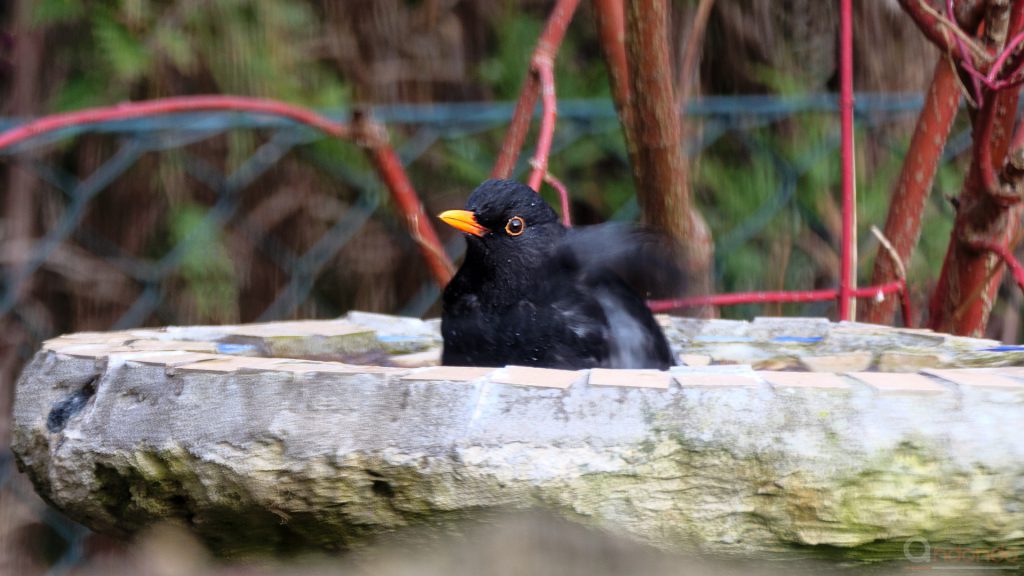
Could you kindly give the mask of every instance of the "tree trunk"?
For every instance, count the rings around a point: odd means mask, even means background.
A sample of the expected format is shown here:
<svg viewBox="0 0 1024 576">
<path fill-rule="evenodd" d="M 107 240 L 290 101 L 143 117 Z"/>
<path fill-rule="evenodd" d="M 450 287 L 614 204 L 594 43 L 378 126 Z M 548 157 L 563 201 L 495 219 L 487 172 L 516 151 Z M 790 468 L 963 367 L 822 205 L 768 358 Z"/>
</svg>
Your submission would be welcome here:
<svg viewBox="0 0 1024 576">
<path fill-rule="evenodd" d="M 37 112 L 39 73 L 41 66 L 43 45 L 41 32 L 32 26 L 32 0 L 18 0 L 13 6 L 14 40 L 13 55 L 14 71 L 6 106 L 0 107 L 0 115 L 11 117 L 26 117 Z M 11 271 L 21 267 L 30 255 L 24 250 L 34 233 L 34 177 L 11 160 L 7 165 L 2 211 L 3 240 L 0 249 L 5 251 L 7 265 L 3 272 L 8 279 L 12 277 Z M 7 486 L 0 486 L 0 540 L 8 540 L 3 544 L 8 556 L 0 562 L 12 574 L 38 573 L 40 568 L 30 549 L 23 546 L 11 546 L 16 534 L 26 528 L 26 523 L 34 521 L 24 512 L 28 507 L 43 504 L 33 497 L 28 498 L 18 491 L 28 489 L 28 481 L 23 475 L 13 474 Z M 14 314 L 8 314 L 0 327 L 4 335 L 0 342 L 0 448 L 9 446 L 16 376 L 23 366 L 24 347 L 36 345 L 28 331 L 18 324 Z M 26 280 L 19 291 L 19 297 L 31 290 L 31 280 Z"/>
<path fill-rule="evenodd" d="M 626 52 L 629 81 L 629 95 L 622 114 L 629 149 L 633 150 L 633 174 L 644 223 L 667 234 L 678 242 L 682 248 L 687 281 L 686 290 L 689 295 L 709 294 L 711 289 L 714 246 L 709 229 L 693 202 L 689 179 L 689 165 L 683 150 L 681 121 L 674 90 L 669 45 L 669 6 L 667 0 L 629 0 L 626 11 Z M 713 315 L 714 309 L 710 307 L 698 311 L 701 316 Z"/>
<path fill-rule="evenodd" d="M 1005 246 L 1015 237 L 1020 225 L 1022 207 L 1017 186 L 1016 201 L 1004 199 L 1003 184 L 1010 186 L 1004 170 L 1019 99 L 1019 87 L 1012 87 L 996 91 L 984 91 L 987 97 L 973 118 L 974 154 L 958 203 L 957 215 L 940 277 L 930 304 L 929 327 L 935 330 L 964 335 L 983 335 L 1002 279 L 1004 265 L 999 256 L 982 247 L 987 244 Z M 986 47 L 995 53 L 1024 29 L 1024 0 L 1016 0 L 1011 8 L 1007 2 L 989 4 L 985 33 Z M 1021 167 L 1017 167 L 1015 177 L 1018 181 Z M 1008 69 L 1015 69 L 1013 64 L 1008 64 Z"/>
<path fill-rule="evenodd" d="M 895 186 L 884 230 L 885 237 L 891 242 L 906 270 L 920 236 L 922 216 L 952 124 L 957 114 L 960 98 L 960 86 L 954 70 L 946 56 L 942 54 L 937 61 L 930 87 L 898 179 Z M 882 285 L 898 279 L 897 267 L 889 253 L 880 245 L 875 257 L 871 285 Z M 891 324 L 899 299 L 892 297 L 881 301 L 865 300 L 865 322 Z M 903 318 L 904 324 L 910 324 L 912 319 Z"/>
<path fill-rule="evenodd" d="M 9 106 L 0 113 L 12 117 L 27 117 L 37 112 L 36 107 L 42 47 L 41 33 L 32 26 L 32 2 L 28 0 L 19 0 L 15 6 L 14 29 L 19 32 L 15 37 L 13 60 L 15 66 L 9 99 Z M 14 163 L 8 163 L 3 211 L 4 240 L 2 249 L 9 252 L 4 259 L 8 264 L 5 273 L 9 279 L 14 276 L 10 272 L 19 268 L 29 256 L 22 251 L 33 235 L 34 213 L 34 177 Z M 6 424 L 13 397 L 13 384 L 15 375 L 23 360 L 18 355 L 18 345 L 7 346 L 0 360 L 0 445 L 6 445 L 10 428 Z M 16 334 L 22 331 L 7 325 L 4 329 L 12 343 L 17 340 Z M 19 297 L 28 291 L 31 282 L 27 280 L 20 290 Z"/>
</svg>

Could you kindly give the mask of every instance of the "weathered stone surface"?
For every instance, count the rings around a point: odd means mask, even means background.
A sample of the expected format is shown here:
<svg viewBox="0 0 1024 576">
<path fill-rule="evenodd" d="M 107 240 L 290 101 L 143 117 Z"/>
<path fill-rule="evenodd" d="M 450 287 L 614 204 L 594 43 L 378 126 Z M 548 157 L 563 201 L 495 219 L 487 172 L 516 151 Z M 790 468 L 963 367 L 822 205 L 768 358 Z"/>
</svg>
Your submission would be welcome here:
<svg viewBox="0 0 1024 576">
<path fill-rule="evenodd" d="M 844 370 L 842 363 L 851 362 L 854 370 L 916 371 L 923 368 L 949 368 L 1024 365 L 1024 347 L 1002 347 L 998 341 L 955 336 L 919 329 L 905 329 L 853 322 L 830 323 L 821 318 L 757 318 L 752 321 L 720 320 L 705 321 L 687 318 L 663 317 L 662 324 L 675 350 L 681 354 L 707 356 L 713 364 L 749 364 L 770 369 L 789 369 L 795 365 L 810 370 Z"/>
<path fill-rule="evenodd" d="M 873 352 L 864 349 L 836 354 L 816 355 L 808 355 L 801 358 L 801 363 L 807 371 L 816 372 L 852 372 L 866 370 L 874 363 L 875 356 Z"/>
<path fill-rule="evenodd" d="M 857 559 L 900 558 L 907 538 L 925 538 L 933 545 L 999 545 L 1011 551 L 1024 547 L 1024 390 L 1020 369 L 944 370 L 914 374 L 914 386 L 868 376 L 825 373 L 819 378 L 773 378 L 746 365 L 676 368 L 666 386 L 642 387 L 634 379 L 599 373 L 600 382 L 589 383 L 589 373 L 547 374 L 532 386 L 528 369 L 479 370 L 371 368 L 331 362 L 223 355 L 236 327 L 207 327 L 196 333 L 182 329 L 68 336 L 46 343 L 18 382 L 13 448 L 40 493 L 72 517 L 104 533 L 127 534 L 164 517 L 180 518 L 219 552 L 227 554 L 360 547 L 375 535 L 414 525 L 446 526 L 496 509 L 544 507 L 575 520 L 670 549 Z M 793 343 L 772 329 L 784 323 L 713 325 L 704 341 L 757 347 L 766 338 L 787 349 L 818 346 L 829 354 L 846 352 L 836 342 L 845 338 L 861 347 L 887 338 L 879 327 L 812 324 Z M 940 338 L 950 358 L 998 355 L 989 342 L 893 331 L 888 341 Z M 698 323 L 686 320 L 675 334 L 696 340 L 703 332 Z M 136 342 L 168 341 L 166 353 Z M 985 373 L 998 376 L 998 385 L 984 386 Z M 178 346 L 181 341 L 214 343 L 197 346 Z"/>
</svg>

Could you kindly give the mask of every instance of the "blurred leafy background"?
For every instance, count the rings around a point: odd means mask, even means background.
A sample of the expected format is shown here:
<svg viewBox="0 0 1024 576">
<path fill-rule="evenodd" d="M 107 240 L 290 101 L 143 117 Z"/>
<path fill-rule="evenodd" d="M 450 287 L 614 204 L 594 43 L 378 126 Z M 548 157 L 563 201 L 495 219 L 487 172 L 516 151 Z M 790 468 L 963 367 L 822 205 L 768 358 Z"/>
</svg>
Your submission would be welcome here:
<svg viewBox="0 0 1024 576">
<path fill-rule="evenodd" d="M 32 109 L 14 115 L 50 113 L 118 102 L 188 94 L 221 93 L 268 97 L 332 112 L 358 105 L 514 100 L 551 2 L 494 0 L 350 1 L 263 0 L 41 0 L 28 3 L 29 23 L 43 38 L 44 66 L 35 76 L 37 100 Z M 701 206 L 717 239 L 729 239 L 716 261 L 719 291 L 821 287 L 835 284 L 838 164 L 832 156 L 810 158 L 836 137 L 837 124 L 832 114 L 814 113 L 782 118 L 745 131 L 725 134 L 700 152 L 694 178 Z M 836 8 L 830 3 L 745 1 L 717 4 L 710 21 L 699 82 L 703 95 L 766 94 L 797 98 L 834 89 Z M 173 153 L 150 155 L 95 202 L 89 217 L 117 245 L 135 255 L 163 251 L 193 225 L 196 214 L 215 200 L 203 187 L 184 175 Z M 321 277 L 320 308 L 295 310 L 298 316 L 337 314 L 353 307 L 394 312 L 424 276 L 397 224 L 384 212 L 341 254 L 332 269 L 349 271 L 344 280 Z M 250 321 L 278 287 L 258 261 L 233 259 L 230 234 L 210 232 L 187 257 L 174 289 L 164 293 L 176 322 Z M 362 153 L 345 144 L 321 139 L 288 156 L 245 191 L 245 202 L 270 206 L 282 193 L 307 196 L 274 222 L 290 245 L 309 245 L 331 222 L 320 205 L 353 203 L 353 193 L 318 171 L 311 155 L 364 169 Z M 633 193 L 620 132 L 611 128 L 563 138 L 551 168 L 571 188 L 577 220 L 582 223 L 634 216 Z M 857 90 L 896 92 L 922 89 L 933 57 L 898 9 L 882 2 L 857 8 Z M 504 127 L 437 142 L 408 170 L 429 209 L 453 206 L 489 173 Z M 860 227 L 884 221 L 889 191 L 912 125 L 912 115 L 883 127 L 884 143 L 862 129 L 859 149 Z M 592 21 L 585 2 L 557 59 L 558 94 L 561 99 L 607 99 L 609 88 Z M 926 230 L 911 273 L 919 301 L 937 272 L 952 212 L 937 194 Z M 266 138 L 257 131 L 233 131 L 188 148 L 225 173 L 239 167 Z M 73 173 L 86 174 L 112 150 L 109 137 L 87 135 L 48 152 Z M 829 313 L 827 306 L 771 306 L 723 309 L 726 317 L 747 317 L 756 313 Z M 687 35 L 695 1 L 673 3 L 678 54 Z M 104 314 L 102 305 L 63 330 L 109 326 L 117 307 Z M 948 193 L 954 192 L 962 165 L 952 163 L 938 180 Z M 778 202 L 773 217 L 750 227 L 750 217 L 760 205 Z M 399 147 L 409 133 L 396 125 L 391 132 Z M 873 252 L 871 236 L 862 234 L 862 256 Z M 699 122 L 690 122 L 690 137 L 698 141 L 703 131 Z M 7 29 L 15 32 L 14 9 L 6 9 Z M 364 258 L 367 250 L 379 252 L 380 258 Z M 861 257 L 863 274 L 871 261 Z"/>
</svg>

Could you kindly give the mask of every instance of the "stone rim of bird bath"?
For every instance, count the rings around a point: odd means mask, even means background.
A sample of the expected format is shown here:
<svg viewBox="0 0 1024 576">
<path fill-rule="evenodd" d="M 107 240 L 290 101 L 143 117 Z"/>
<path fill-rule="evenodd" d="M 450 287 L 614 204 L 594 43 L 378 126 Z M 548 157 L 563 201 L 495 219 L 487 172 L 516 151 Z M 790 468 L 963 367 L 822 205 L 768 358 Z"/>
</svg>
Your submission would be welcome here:
<svg viewBox="0 0 1024 576">
<path fill-rule="evenodd" d="M 665 548 L 743 554 L 808 554 L 849 559 L 896 558 L 906 538 L 929 537 L 934 544 L 996 541 L 1023 546 L 1024 440 L 1001 435 L 1024 416 L 1024 348 L 926 331 L 804 318 L 759 318 L 748 322 L 657 317 L 674 349 L 689 364 L 668 371 L 596 369 L 573 371 L 520 367 L 478 368 L 436 366 L 440 341 L 437 322 L 355 312 L 336 320 L 78 333 L 47 340 L 23 374 L 16 390 L 13 450 L 42 496 L 75 519 L 101 531 L 127 535 L 164 517 L 179 518 L 224 555 L 275 552 L 285 545 L 316 550 L 359 547 L 376 535 L 409 526 L 469 519 L 483 510 L 545 506 L 570 518 Z M 356 365 L 331 358 L 374 360 L 388 365 Z M 921 513 L 921 508 L 944 505 L 954 512 Z"/>
<path fill-rule="evenodd" d="M 237 325 L 172 327 L 102 332 L 82 332 L 46 340 L 41 349 L 63 355 L 101 360 L 111 357 L 133 362 L 162 364 L 187 370 L 277 369 L 294 372 L 304 368 L 337 371 L 345 370 L 398 374 L 399 370 L 380 370 L 384 368 L 412 369 L 439 365 L 441 342 L 438 319 L 426 320 L 362 312 L 352 312 L 336 320 L 285 321 Z M 939 333 L 926 329 L 898 328 L 854 322 L 831 322 L 824 318 L 758 317 L 750 321 L 676 317 L 662 314 L 656 317 L 671 344 L 680 367 L 747 366 L 758 371 L 843 373 L 862 372 L 914 372 L 945 369 L 1009 367 L 1024 365 L 1024 346 L 1004 345 L 998 341 Z"/>
</svg>

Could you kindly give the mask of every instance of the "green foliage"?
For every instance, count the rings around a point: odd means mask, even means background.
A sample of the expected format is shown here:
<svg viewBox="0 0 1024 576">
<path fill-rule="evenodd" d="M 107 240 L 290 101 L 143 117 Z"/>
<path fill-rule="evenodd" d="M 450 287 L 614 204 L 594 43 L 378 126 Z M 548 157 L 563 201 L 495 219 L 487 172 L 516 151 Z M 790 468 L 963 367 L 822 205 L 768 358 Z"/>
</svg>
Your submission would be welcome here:
<svg viewBox="0 0 1024 576">
<path fill-rule="evenodd" d="M 720 150 L 716 147 L 702 157 L 696 177 L 697 187 L 711 192 L 702 196 L 701 209 L 717 241 L 727 237 L 750 219 L 760 206 L 768 202 L 779 192 L 779 180 L 776 168 L 770 157 L 764 154 L 744 155 L 735 150 Z M 749 240 L 724 251 L 718 250 L 719 275 L 721 279 L 721 289 L 729 292 L 769 289 L 762 283 L 769 269 L 778 264 L 765 258 L 765 250 L 772 238 L 785 230 L 795 208 L 792 202 Z M 722 148 L 730 148 L 726 142 Z"/>
<path fill-rule="evenodd" d="M 48 48 L 48 59 L 61 64 L 61 84 L 53 93 L 47 107 L 54 112 L 122 102 L 195 93 L 228 93 L 275 98 L 312 107 L 337 107 L 348 101 L 349 87 L 321 60 L 314 49 L 317 33 L 323 32 L 313 3 L 303 0 L 219 0 L 213 3 L 188 0 L 92 0 L 86 5 L 80 0 L 41 0 L 33 4 L 33 20 L 40 26 L 60 25 L 65 41 Z M 165 234 L 153 240 L 164 252 L 182 241 L 185 250 L 179 273 L 181 292 L 174 298 L 192 304 L 193 321 L 237 322 L 240 282 L 219 227 L 203 224 L 205 209 L 196 202 L 180 165 L 174 165 L 177 175 L 165 190 L 170 206 L 160 228 Z M 222 162 L 227 173 L 239 167 L 260 146 L 262 135 L 247 130 L 226 133 L 224 159 L 208 158 L 212 165 Z M 162 155 L 156 171 L 165 175 L 175 160 L 173 153 Z M 162 187 L 159 179 L 151 186 Z"/>
<path fill-rule="evenodd" d="M 143 75 L 151 66 L 151 53 L 140 38 L 133 35 L 122 23 L 117 20 L 111 10 L 99 7 L 92 12 L 92 27 L 98 53 L 103 58 L 107 70 L 117 82 L 133 82 Z"/>
<path fill-rule="evenodd" d="M 810 114 L 790 119 L 784 124 L 751 132 L 746 147 L 728 136 L 703 153 L 695 179 L 703 212 L 718 242 L 718 290 L 725 292 L 781 289 L 765 282 L 781 272 L 785 289 L 809 289 L 835 285 L 836 280 L 823 275 L 822 263 L 804 251 L 794 239 L 800 235 L 838 259 L 839 230 L 827 224 L 831 218 L 838 216 L 840 183 L 838 149 L 834 134 L 839 130 L 832 117 Z M 901 169 L 906 143 L 887 154 L 875 133 L 861 129 L 856 137 L 860 153 L 857 159 L 857 214 L 859 244 L 858 273 L 861 285 L 869 282 L 878 243 L 868 229 L 873 225 L 883 229 L 891 200 L 891 189 Z M 939 273 L 953 219 L 952 208 L 938 196 L 942 191 L 955 192 L 963 178 L 962 166 L 945 165 L 936 178 L 936 198 L 927 204 L 923 217 L 922 235 L 908 271 L 912 288 L 927 287 Z M 770 221 L 739 245 L 721 246 L 732 234 L 750 224 L 757 209 L 778 200 L 783 191 L 783 176 L 773 155 L 791 166 L 800 166 L 822 150 L 834 151 L 809 164 L 798 180 L 795 195 Z M 784 270 L 778 269 L 782 263 L 770 257 L 772 246 L 790 242 L 792 250 Z M 738 307 L 722 310 L 725 317 L 746 317 L 763 312 L 763 307 Z M 800 310 L 794 306 L 785 307 L 792 312 Z"/>
<path fill-rule="evenodd" d="M 315 107 L 336 106 L 348 99 L 349 88 L 312 52 L 310 32 L 321 30 L 311 3 L 300 0 L 226 0 L 198 3 L 186 0 L 96 0 L 86 13 L 80 0 L 44 0 L 34 5 L 34 20 L 42 24 L 62 23 L 77 30 L 86 30 L 93 42 L 71 42 L 53 49 L 62 53 L 54 59 L 69 62 L 70 72 L 51 104 L 59 111 L 130 99 L 149 98 L 195 92 L 231 93 L 271 97 Z M 188 79 L 184 84 L 176 85 L 179 79 Z M 81 37 L 70 33 L 70 39 Z"/>
<path fill-rule="evenodd" d="M 496 99 L 513 100 L 517 98 L 530 64 L 533 49 L 543 29 L 544 21 L 540 18 L 517 12 L 509 12 L 502 19 L 502 25 L 496 28 L 496 44 L 493 56 L 484 60 L 478 68 L 478 78 L 493 91 Z M 559 98 L 605 97 L 611 94 L 605 67 L 600 58 L 584 55 L 580 47 L 579 30 L 573 30 L 565 39 L 560 47 L 555 64 L 556 90 Z M 586 42 L 594 46 L 595 38 L 586 38 Z"/>
<path fill-rule="evenodd" d="M 540 20 L 521 14 L 510 15 L 502 27 L 496 30 L 497 36 L 496 49 L 493 57 L 487 59 L 480 65 L 478 73 L 481 80 L 494 91 L 497 99 L 511 100 L 517 96 L 530 63 L 531 51 L 529 47 L 534 45 L 541 32 L 543 24 Z"/>
<path fill-rule="evenodd" d="M 63 23 L 80 18 L 84 13 L 84 6 L 81 0 L 37 0 L 32 7 L 32 21 L 37 26 L 43 26 Z"/>
<path fill-rule="evenodd" d="M 445 141 L 443 157 L 447 162 L 448 173 L 457 180 L 465 184 L 474 185 L 488 178 L 494 157 L 484 153 L 480 146 L 468 139 Z"/>
<path fill-rule="evenodd" d="M 195 204 L 185 203 L 172 208 L 168 217 L 171 243 L 185 248 L 178 272 L 184 284 L 184 292 L 191 296 L 197 317 L 193 320 L 203 322 L 226 322 L 237 321 L 240 283 L 220 229 L 206 221 L 206 209 Z"/>
</svg>

